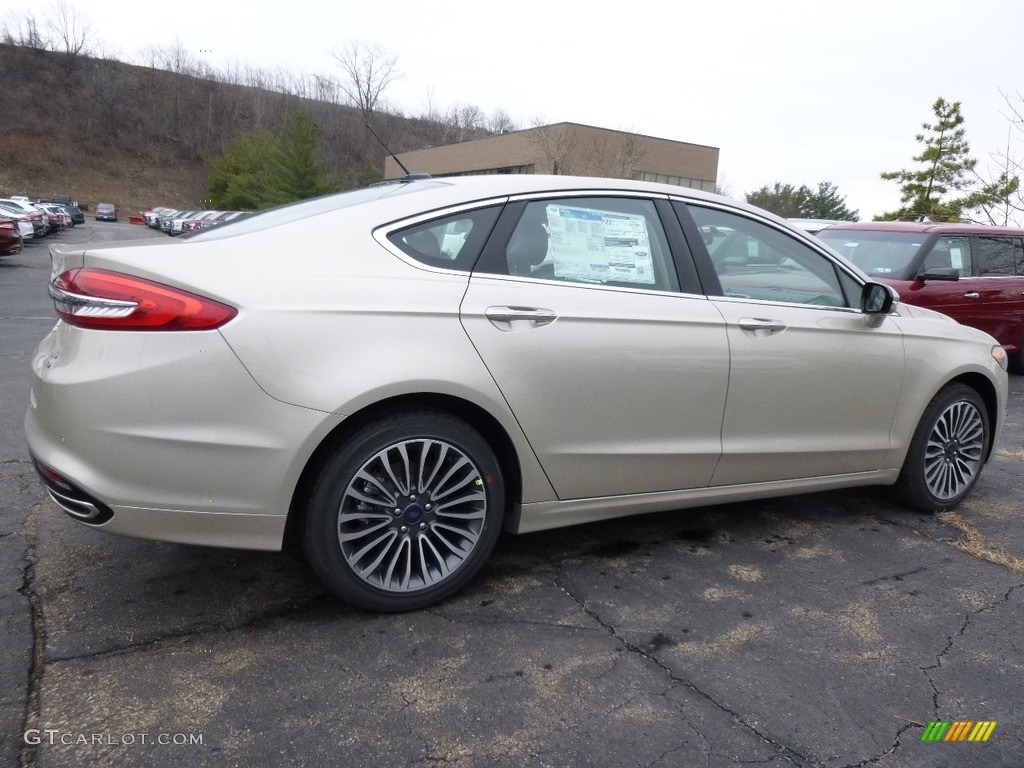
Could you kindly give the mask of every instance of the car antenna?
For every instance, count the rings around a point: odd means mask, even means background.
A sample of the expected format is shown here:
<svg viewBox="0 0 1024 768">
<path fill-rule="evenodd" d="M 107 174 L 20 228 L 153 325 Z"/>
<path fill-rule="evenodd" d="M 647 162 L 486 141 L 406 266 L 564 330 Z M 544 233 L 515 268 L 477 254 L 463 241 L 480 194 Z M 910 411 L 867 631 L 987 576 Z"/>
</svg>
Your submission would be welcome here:
<svg viewBox="0 0 1024 768">
<path fill-rule="evenodd" d="M 385 142 L 376 134 L 368 123 L 363 123 L 367 129 L 378 141 L 384 148 L 387 153 L 392 157 L 399 166 L 406 174 L 404 181 L 424 179 L 431 179 L 430 175 L 425 173 L 410 173 L 406 167 L 399 159 L 389 148 Z"/>
</svg>

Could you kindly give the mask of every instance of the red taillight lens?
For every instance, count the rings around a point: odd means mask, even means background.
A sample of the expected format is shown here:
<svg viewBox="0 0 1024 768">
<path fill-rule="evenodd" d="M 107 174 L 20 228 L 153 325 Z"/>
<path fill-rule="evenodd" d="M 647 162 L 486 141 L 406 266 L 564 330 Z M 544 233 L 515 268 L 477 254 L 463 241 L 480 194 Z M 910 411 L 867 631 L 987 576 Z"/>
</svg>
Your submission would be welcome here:
<svg viewBox="0 0 1024 768">
<path fill-rule="evenodd" d="M 235 308 L 205 297 L 131 275 L 101 269 L 81 268 L 64 272 L 53 281 L 49 289 L 58 315 L 70 325 L 89 329 L 171 331 L 216 329 L 231 320 L 238 313 Z"/>
</svg>

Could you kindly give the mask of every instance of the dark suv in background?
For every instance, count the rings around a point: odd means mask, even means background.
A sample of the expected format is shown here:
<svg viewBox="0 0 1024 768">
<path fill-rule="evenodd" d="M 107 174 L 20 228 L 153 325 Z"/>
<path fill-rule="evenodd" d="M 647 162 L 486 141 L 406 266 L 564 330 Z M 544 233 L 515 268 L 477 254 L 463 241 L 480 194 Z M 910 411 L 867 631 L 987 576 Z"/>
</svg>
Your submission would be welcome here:
<svg viewBox="0 0 1024 768">
<path fill-rule="evenodd" d="M 1024 372 L 1024 229 L 953 223 L 860 222 L 836 224 L 820 231 L 816 236 L 855 264 L 873 279 L 888 283 L 898 291 L 902 301 L 941 312 L 964 324 L 988 332 L 1006 349 L 1017 372 Z"/>
</svg>

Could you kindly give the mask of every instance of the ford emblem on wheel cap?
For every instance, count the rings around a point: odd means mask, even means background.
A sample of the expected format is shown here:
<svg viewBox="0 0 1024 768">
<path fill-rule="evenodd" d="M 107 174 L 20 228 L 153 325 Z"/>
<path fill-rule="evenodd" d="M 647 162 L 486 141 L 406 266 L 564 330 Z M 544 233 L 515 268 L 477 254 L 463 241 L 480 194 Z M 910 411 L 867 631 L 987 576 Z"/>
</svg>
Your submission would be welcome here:
<svg viewBox="0 0 1024 768">
<path fill-rule="evenodd" d="M 412 504 L 407 507 L 404 512 L 404 518 L 407 523 L 414 524 L 419 522 L 423 515 L 423 508 L 417 504 Z"/>
</svg>

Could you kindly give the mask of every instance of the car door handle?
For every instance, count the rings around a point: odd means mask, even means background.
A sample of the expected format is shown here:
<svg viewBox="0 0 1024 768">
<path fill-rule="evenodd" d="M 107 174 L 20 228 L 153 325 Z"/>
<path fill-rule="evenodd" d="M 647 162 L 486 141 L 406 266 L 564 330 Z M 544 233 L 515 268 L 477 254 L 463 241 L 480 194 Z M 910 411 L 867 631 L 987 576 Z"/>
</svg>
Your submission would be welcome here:
<svg viewBox="0 0 1024 768">
<path fill-rule="evenodd" d="M 787 325 L 781 321 L 761 318 L 741 318 L 738 322 L 739 327 L 743 330 L 751 333 L 756 336 L 765 336 L 781 332 L 785 330 Z"/>
<path fill-rule="evenodd" d="M 964 298 L 971 300 L 976 300 L 980 298 L 980 294 L 977 292 L 971 291 L 973 292 L 968 292 L 964 294 Z"/>
<path fill-rule="evenodd" d="M 503 331 L 511 331 L 535 328 L 550 324 L 557 318 L 557 314 L 550 310 L 541 308 L 516 306 L 489 307 L 484 314 L 494 326 Z"/>
</svg>

